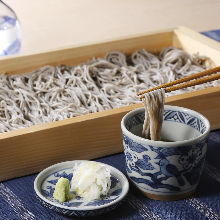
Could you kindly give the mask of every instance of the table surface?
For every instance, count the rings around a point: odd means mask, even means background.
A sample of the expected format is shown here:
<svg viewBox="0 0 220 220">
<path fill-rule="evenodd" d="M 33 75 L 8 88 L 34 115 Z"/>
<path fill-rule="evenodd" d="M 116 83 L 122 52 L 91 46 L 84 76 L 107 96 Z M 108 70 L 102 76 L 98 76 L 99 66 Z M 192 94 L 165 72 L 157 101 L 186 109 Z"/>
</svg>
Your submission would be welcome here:
<svg viewBox="0 0 220 220">
<path fill-rule="evenodd" d="M 126 198 L 118 208 L 107 214 L 90 218 L 95 220 L 110 219 L 121 220 L 125 219 L 132 220 L 144 219 L 157 220 L 167 219 L 182 220 L 198 220 L 209 219 L 216 220 L 220 219 L 220 163 L 219 159 L 220 151 L 220 130 L 209 133 L 208 148 L 205 166 L 196 194 L 190 198 L 182 200 L 168 202 L 151 200 L 145 197 L 130 184 L 129 192 Z M 43 220 L 62 220 L 75 219 L 69 217 L 63 216 L 42 206 L 36 198 L 33 187 L 34 180 L 37 175 L 29 175 L 29 176 L 18 178 L 0 183 L 0 220 L 12 219 L 15 220 L 23 220 L 21 219 L 32 220 L 36 219 Z M 122 153 L 95 160 L 114 166 L 125 174 L 125 159 Z"/>
<path fill-rule="evenodd" d="M 198 220 L 209 219 L 220 220 L 220 162 L 219 158 L 220 152 L 220 130 L 210 132 L 208 140 L 208 148 L 205 167 L 196 194 L 190 198 L 178 201 L 167 202 L 161 201 L 156 201 L 146 198 L 130 184 L 130 189 L 126 198 L 119 207 L 110 213 L 102 216 L 90 218 L 88 219 L 136 219 L 150 219 L 154 220 L 167 219 L 179 219 L 183 220 L 194 219 Z M 0 183 L 0 220 L 5 220 L 10 219 L 19 220 L 23 219 L 28 220 L 40 219 L 38 220 L 49 219 L 57 220 L 74 219 L 69 217 L 63 216 L 42 206 L 36 198 L 33 185 L 36 174 L 10 180 Z M 96 160 L 113 166 L 117 168 L 125 174 L 125 160 L 124 155 L 121 153 Z M 204 34 L 217 40 L 220 41 L 220 30 L 205 32 Z"/>
<path fill-rule="evenodd" d="M 172 0 L 168 0 L 164 1 L 160 0 L 86 0 L 40 0 L 36 1 L 24 0 L 2 0 L 14 9 L 21 23 L 22 29 L 22 46 L 21 55 L 30 54 L 62 47 L 67 47 L 83 43 L 90 43 L 135 34 L 139 34 L 157 30 L 169 28 L 183 25 L 198 31 L 219 29 L 220 12 L 219 14 L 220 0 L 186 0 L 182 1 Z"/>
</svg>

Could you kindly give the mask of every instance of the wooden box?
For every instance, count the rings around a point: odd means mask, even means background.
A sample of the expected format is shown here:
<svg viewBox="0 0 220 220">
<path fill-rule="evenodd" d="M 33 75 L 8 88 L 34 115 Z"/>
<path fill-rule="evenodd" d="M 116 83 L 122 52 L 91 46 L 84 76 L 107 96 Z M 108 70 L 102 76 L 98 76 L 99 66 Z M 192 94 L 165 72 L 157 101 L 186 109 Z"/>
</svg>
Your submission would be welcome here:
<svg viewBox="0 0 220 220">
<path fill-rule="evenodd" d="M 86 115 L 51 123 L 44 124 L 0 134 L 0 181 L 37 172 L 48 166 L 57 162 L 76 159 L 90 159 L 121 152 L 123 151 L 120 124 L 121 119 L 128 111 L 142 106 L 142 103 L 138 104 Z M 214 61 L 216 65 L 220 65 L 220 44 L 217 42 L 187 28 L 183 27 L 179 27 L 173 29 L 140 35 L 132 36 L 128 36 L 127 38 L 110 40 L 106 42 L 98 42 L 91 45 L 82 45 L 72 48 L 67 48 L 26 56 L 14 56 L 0 60 L 0 73 L 7 72 L 10 74 L 28 72 L 45 65 L 67 64 L 74 65 L 87 61 L 93 57 L 103 57 L 108 51 L 117 50 L 128 53 L 132 53 L 136 50 L 144 48 L 151 52 L 158 51 L 166 47 L 173 46 L 181 48 L 189 53 L 194 53 L 199 52 L 199 54 L 208 56 Z M 166 99 L 167 104 L 182 106 L 198 111 L 206 116 L 211 122 L 212 129 L 220 128 L 220 87 L 215 87 L 181 95 L 173 96 Z"/>
</svg>

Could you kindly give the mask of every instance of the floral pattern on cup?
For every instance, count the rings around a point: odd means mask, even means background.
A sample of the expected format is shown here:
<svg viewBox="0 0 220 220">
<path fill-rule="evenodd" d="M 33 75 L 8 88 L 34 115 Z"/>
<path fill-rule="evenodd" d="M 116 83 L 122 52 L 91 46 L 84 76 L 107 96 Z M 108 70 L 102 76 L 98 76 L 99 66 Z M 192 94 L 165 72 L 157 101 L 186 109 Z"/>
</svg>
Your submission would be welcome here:
<svg viewBox="0 0 220 220">
<path fill-rule="evenodd" d="M 138 184 L 141 184 L 141 187 L 150 191 L 157 192 L 177 192 L 186 191 L 194 186 L 198 184 L 202 169 L 204 163 L 207 146 L 206 141 L 193 145 L 186 146 L 180 147 L 172 147 L 168 148 L 160 147 L 155 147 L 148 145 L 144 146 L 132 140 L 127 136 L 123 133 L 124 150 L 126 158 L 126 168 L 128 175 L 132 181 Z"/>
<path fill-rule="evenodd" d="M 204 164 L 207 147 L 206 141 L 210 130 L 210 125 L 207 119 L 200 114 L 192 110 L 176 106 L 165 106 L 164 113 L 163 138 L 170 138 L 175 142 L 154 141 L 142 138 L 141 133 L 145 116 L 144 108 L 134 110 L 126 114 L 123 118 L 121 123 L 123 139 L 124 151 L 126 159 L 126 167 L 127 173 L 132 182 L 142 191 L 152 194 L 163 195 L 178 195 L 193 191 L 196 187 L 198 185 Z"/>
<path fill-rule="evenodd" d="M 202 134 L 205 132 L 206 128 L 205 124 L 198 118 L 188 113 L 184 112 L 168 110 L 164 110 L 164 121 L 171 121 L 183 124 L 188 125 L 193 128 L 200 132 Z M 129 130 L 133 127 L 143 123 L 145 117 L 145 113 L 144 112 L 140 112 L 135 115 L 127 120 L 126 124 L 126 128 Z"/>
<path fill-rule="evenodd" d="M 187 154 L 181 155 L 179 158 L 179 163 L 182 164 L 182 165 L 184 169 L 188 169 L 196 167 L 196 166 L 199 162 L 202 156 L 202 150 L 200 148 L 192 147 L 193 148 L 189 150 Z"/>
</svg>

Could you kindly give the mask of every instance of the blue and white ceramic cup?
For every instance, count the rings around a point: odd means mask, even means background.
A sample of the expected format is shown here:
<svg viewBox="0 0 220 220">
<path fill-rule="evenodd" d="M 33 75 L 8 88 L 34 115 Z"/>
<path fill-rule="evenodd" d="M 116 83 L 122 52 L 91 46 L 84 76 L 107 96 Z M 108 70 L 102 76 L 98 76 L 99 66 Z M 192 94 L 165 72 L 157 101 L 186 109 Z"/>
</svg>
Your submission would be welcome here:
<svg viewBox="0 0 220 220">
<path fill-rule="evenodd" d="M 164 114 L 164 119 L 162 129 L 161 139 L 166 141 L 154 141 L 143 138 L 141 134 L 145 115 L 145 109 L 142 108 L 134 110 L 126 114 L 122 119 L 121 124 L 123 139 L 124 151 L 126 158 L 126 167 L 127 173 L 131 181 L 149 198 L 160 200 L 175 200 L 187 197 L 194 192 L 199 182 L 205 159 L 207 147 L 207 138 L 210 131 L 210 123 L 204 116 L 192 110 L 181 107 L 165 105 Z"/>
</svg>

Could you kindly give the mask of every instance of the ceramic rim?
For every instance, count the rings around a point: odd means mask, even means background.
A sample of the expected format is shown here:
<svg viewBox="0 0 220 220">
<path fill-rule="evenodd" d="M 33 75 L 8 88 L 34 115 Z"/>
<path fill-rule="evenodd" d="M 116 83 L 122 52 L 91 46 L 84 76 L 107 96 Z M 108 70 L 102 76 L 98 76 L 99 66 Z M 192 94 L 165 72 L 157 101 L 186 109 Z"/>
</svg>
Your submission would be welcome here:
<svg viewBox="0 0 220 220">
<path fill-rule="evenodd" d="M 68 161 L 59 163 L 52 165 L 49 167 L 40 172 L 35 179 L 34 184 L 34 189 L 37 196 L 45 202 L 53 206 L 68 210 L 79 211 L 93 210 L 100 209 L 107 207 L 119 202 L 127 195 L 129 188 L 129 184 L 127 179 L 125 175 L 120 171 L 114 167 L 111 166 L 104 163 L 98 162 L 99 163 L 109 168 L 111 174 L 118 178 L 122 185 L 122 192 L 120 196 L 118 198 L 111 202 L 110 203 L 98 206 L 82 207 L 84 208 L 76 207 L 70 207 L 60 204 L 53 203 L 53 202 L 44 197 L 40 191 L 39 186 L 41 186 L 42 182 L 41 178 L 47 173 L 50 173 L 50 170 L 55 169 L 65 164 L 70 164 L 74 162 L 87 161 L 85 160 L 74 160 L 72 161 Z"/>
</svg>

